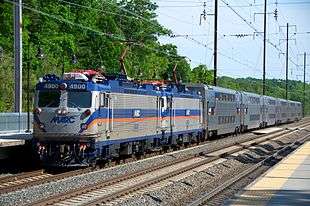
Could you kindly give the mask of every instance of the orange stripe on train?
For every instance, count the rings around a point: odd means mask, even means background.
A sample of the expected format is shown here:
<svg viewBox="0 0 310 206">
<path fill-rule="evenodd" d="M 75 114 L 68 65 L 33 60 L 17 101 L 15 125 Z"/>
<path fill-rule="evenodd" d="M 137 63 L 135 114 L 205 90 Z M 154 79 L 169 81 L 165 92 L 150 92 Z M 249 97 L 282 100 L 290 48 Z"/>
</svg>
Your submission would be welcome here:
<svg viewBox="0 0 310 206">
<path fill-rule="evenodd" d="M 125 122 L 129 123 L 140 122 L 152 120 L 156 120 L 159 118 L 157 117 L 147 117 L 143 118 L 113 118 L 113 122 Z M 94 120 L 87 126 L 87 129 L 96 125 L 96 124 L 103 123 L 107 123 L 109 120 L 109 118 L 98 118 Z M 177 116 L 172 118 L 176 119 L 198 119 L 201 117 L 197 116 Z M 170 117 L 162 117 L 164 118 L 160 118 L 160 120 L 170 120 Z M 112 120 L 111 118 L 110 120 Z"/>
</svg>

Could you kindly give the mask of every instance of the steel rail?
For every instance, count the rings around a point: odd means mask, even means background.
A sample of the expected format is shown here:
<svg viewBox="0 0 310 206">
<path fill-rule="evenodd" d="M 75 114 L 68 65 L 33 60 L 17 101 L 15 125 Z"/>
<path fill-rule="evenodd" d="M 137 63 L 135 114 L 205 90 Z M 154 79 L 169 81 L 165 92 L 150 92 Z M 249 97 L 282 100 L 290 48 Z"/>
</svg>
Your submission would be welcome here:
<svg viewBox="0 0 310 206">
<path fill-rule="evenodd" d="M 25 172 L 14 175 L 10 175 L 6 176 L 0 178 L 0 186 L 3 183 L 11 182 L 12 181 L 16 181 L 22 179 L 31 177 L 35 176 L 39 174 L 43 174 L 45 172 L 42 170 L 37 170 L 35 171 Z"/>
<path fill-rule="evenodd" d="M 25 188 L 33 186 L 51 182 L 63 179 L 70 177 L 79 175 L 84 174 L 90 172 L 94 170 L 93 168 L 88 168 L 84 169 L 81 169 L 62 173 L 53 175 L 54 174 L 46 173 L 37 173 L 37 171 L 33 172 L 33 175 L 30 174 L 23 177 L 22 174 L 19 176 L 22 177 L 15 180 L 6 182 L 2 182 L 0 185 L 0 194 L 8 193 L 11 192 Z M 6 186 L 1 188 L 1 185 L 3 185 L 6 184 Z"/>
</svg>

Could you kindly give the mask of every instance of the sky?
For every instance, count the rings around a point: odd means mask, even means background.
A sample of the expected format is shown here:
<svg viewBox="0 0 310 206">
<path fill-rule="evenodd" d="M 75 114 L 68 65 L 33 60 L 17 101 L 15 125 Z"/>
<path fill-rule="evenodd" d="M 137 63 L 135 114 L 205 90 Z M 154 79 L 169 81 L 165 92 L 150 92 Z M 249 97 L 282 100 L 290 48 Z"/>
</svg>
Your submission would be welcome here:
<svg viewBox="0 0 310 206">
<path fill-rule="evenodd" d="M 218 15 L 218 73 L 220 76 L 241 77 L 249 77 L 262 78 L 263 46 L 263 18 L 264 0 L 241 0 L 237 1 L 229 0 L 218 0 L 219 4 Z M 309 66 L 310 64 L 310 0 L 267 0 L 267 36 L 266 51 L 266 79 L 276 78 L 285 79 L 286 26 L 289 22 L 289 79 L 299 80 L 303 80 L 303 53 L 308 52 Z M 203 64 L 207 65 L 211 70 L 213 67 L 213 55 L 214 11 L 214 0 L 154 0 L 159 7 L 157 11 L 158 21 L 164 26 L 169 29 L 176 35 L 182 35 L 179 37 L 163 37 L 159 39 L 163 43 L 171 43 L 177 45 L 180 54 L 188 57 L 192 66 Z M 206 21 L 202 18 L 200 26 L 200 16 L 204 9 L 204 1 L 206 4 Z M 305 80 L 310 81 L 310 65 Z M 275 18 L 273 13 L 276 8 L 278 12 L 278 19 Z M 237 37 L 236 34 L 245 34 L 245 37 Z M 254 34 L 255 28 L 259 33 Z M 230 9 L 227 4 L 232 7 Z M 184 35 L 188 35 L 187 39 Z"/>
</svg>

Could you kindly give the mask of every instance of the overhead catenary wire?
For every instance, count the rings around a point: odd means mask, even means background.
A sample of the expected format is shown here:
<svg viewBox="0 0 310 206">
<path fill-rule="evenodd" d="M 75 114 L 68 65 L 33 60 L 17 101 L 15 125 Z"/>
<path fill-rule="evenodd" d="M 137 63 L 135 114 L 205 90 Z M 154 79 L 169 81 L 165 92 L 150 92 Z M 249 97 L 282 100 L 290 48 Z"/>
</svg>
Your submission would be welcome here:
<svg viewBox="0 0 310 206">
<path fill-rule="evenodd" d="M 103 1 L 113 6 L 115 6 L 128 13 L 149 23 L 150 23 L 153 25 L 158 26 L 155 22 L 151 21 L 150 20 L 145 18 L 140 15 L 125 8 L 108 1 Z M 239 60 L 236 59 L 227 55 L 222 52 L 218 52 L 220 55 L 233 61 L 241 65 L 248 67 L 252 67 L 251 65 L 247 64 L 244 63 Z M 187 39 L 201 46 L 213 51 L 213 49 L 209 47 L 205 44 L 198 40 L 192 37 L 188 36 L 184 36 L 183 38 Z M 179 34 L 175 33 L 170 36 L 173 38 Z M 63 2 L 67 2 L 69 1 L 61 0 L 57 0 Z M 91 9 L 90 7 L 89 9 Z"/>
<path fill-rule="evenodd" d="M 254 26 L 243 17 L 233 8 L 224 0 L 220 0 L 229 8 L 241 19 L 251 28 L 258 34 L 261 36 L 262 36 L 261 32 L 257 31 L 259 30 L 254 27 L 256 26 Z M 266 41 L 278 51 L 278 52 L 283 53 L 283 52 L 280 48 L 279 49 L 277 45 L 273 43 L 268 39 Z M 293 62 L 295 64 L 297 64 L 290 59 L 292 58 L 289 58 L 291 62 Z"/>
</svg>

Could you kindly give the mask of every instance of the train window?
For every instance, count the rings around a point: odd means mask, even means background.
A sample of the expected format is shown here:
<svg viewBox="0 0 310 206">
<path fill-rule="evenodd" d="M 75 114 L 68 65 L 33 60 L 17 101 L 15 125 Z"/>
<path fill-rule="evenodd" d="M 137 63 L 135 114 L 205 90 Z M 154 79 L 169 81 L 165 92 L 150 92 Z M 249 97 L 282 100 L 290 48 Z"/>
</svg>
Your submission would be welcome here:
<svg viewBox="0 0 310 206">
<path fill-rule="evenodd" d="M 173 104 L 172 99 L 171 97 L 169 98 L 168 96 L 167 101 L 167 107 L 172 108 L 172 102 Z"/>
<path fill-rule="evenodd" d="M 108 107 L 108 104 L 109 98 L 108 94 L 104 93 L 101 93 L 100 96 L 100 107 Z"/>
<path fill-rule="evenodd" d="M 91 107 L 92 97 L 92 93 L 88 91 L 70 91 L 68 92 L 68 96 L 67 103 L 68 107 L 73 108 L 87 108 Z"/>
<path fill-rule="evenodd" d="M 60 92 L 58 91 L 40 91 L 39 93 L 39 97 L 38 106 L 41 107 L 58 107 L 60 102 Z"/>
<path fill-rule="evenodd" d="M 248 112 L 248 108 L 244 108 L 244 113 L 247 114 Z"/>
<path fill-rule="evenodd" d="M 160 101 L 161 107 L 165 107 L 165 103 L 164 98 L 160 98 Z"/>
</svg>

